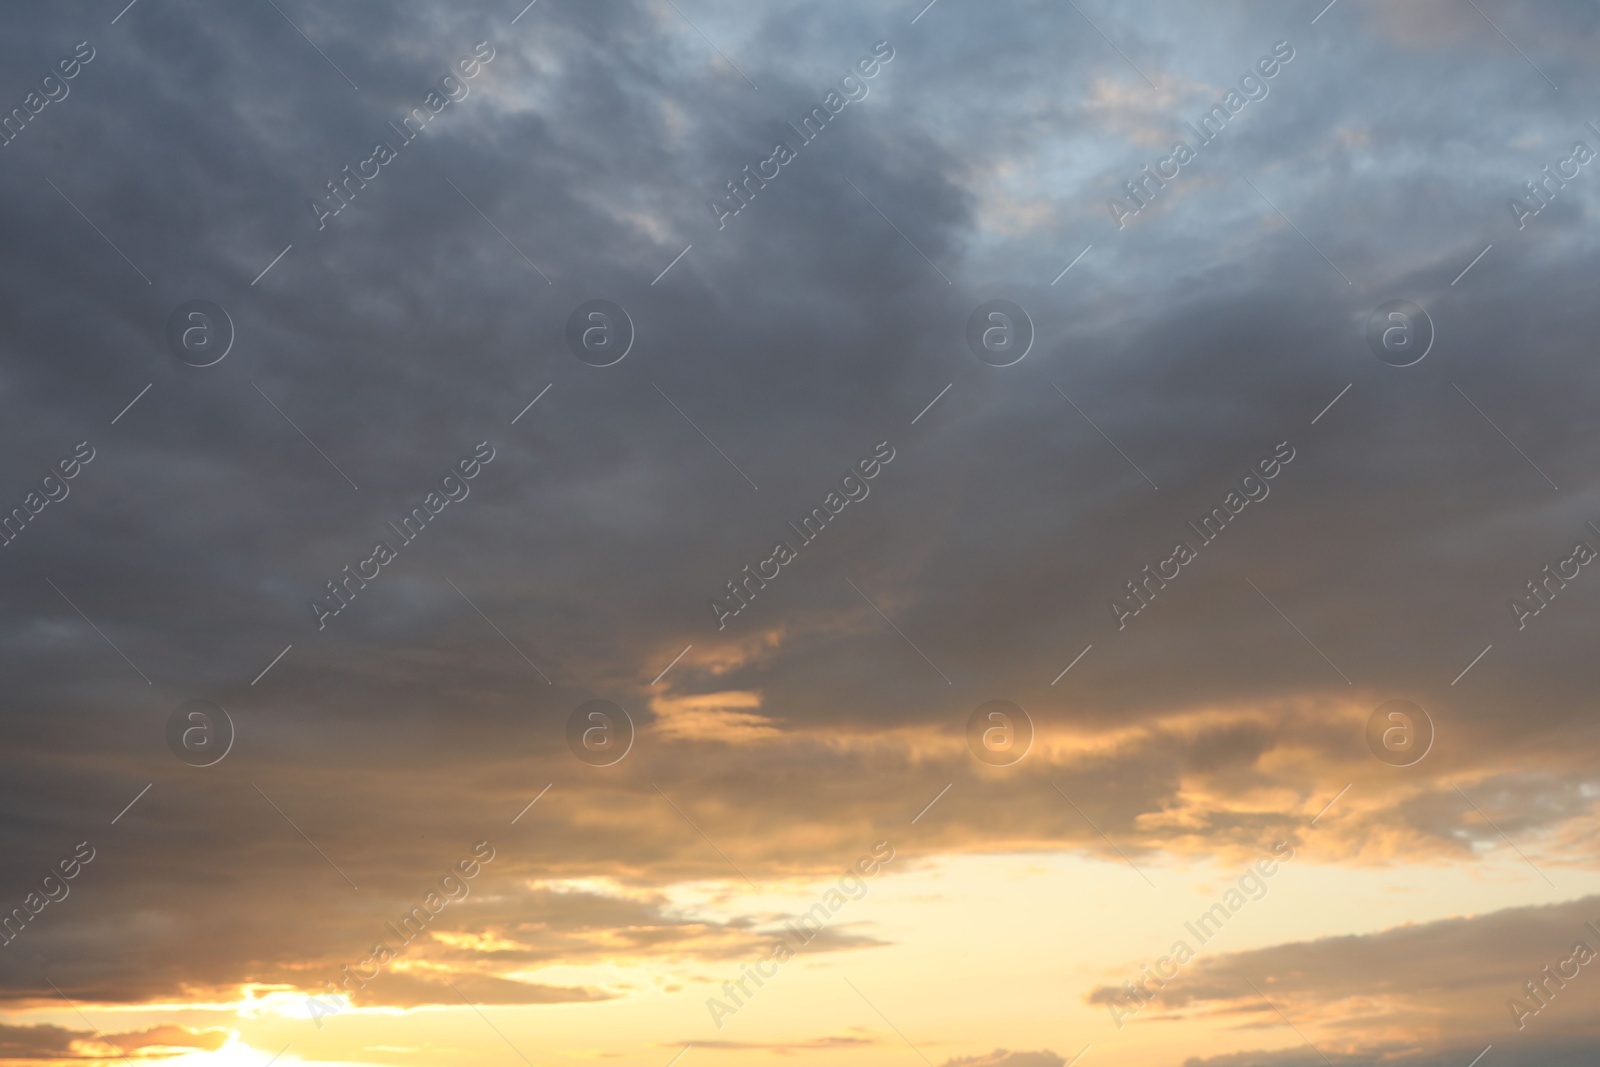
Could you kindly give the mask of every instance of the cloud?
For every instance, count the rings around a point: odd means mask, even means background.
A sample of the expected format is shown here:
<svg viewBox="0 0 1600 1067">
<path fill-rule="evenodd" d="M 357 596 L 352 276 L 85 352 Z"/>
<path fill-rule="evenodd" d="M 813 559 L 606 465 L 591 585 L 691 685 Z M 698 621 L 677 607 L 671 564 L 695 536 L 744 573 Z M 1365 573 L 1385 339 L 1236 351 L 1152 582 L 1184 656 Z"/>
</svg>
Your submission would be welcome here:
<svg viewBox="0 0 1600 1067">
<path fill-rule="evenodd" d="M 693 1042 L 695 1048 L 722 1051 L 765 1051 L 780 1055 L 784 1055 L 799 1051 L 833 1049 L 848 1049 L 874 1045 L 879 1043 L 876 1038 L 858 1035 L 831 1035 L 799 1041 L 765 1042 L 737 1041 L 710 1039 L 700 1039 Z"/>
<path fill-rule="evenodd" d="M 76 1056 L 74 1044 L 93 1035 L 87 1031 L 76 1032 L 52 1025 L 24 1026 L 0 1025 L 0 1055 L 7 1059 L 20 1060 Z"/>
<path fill-rule="evenodd" d="M 17 20 L 0 43 L 5 69 L 36 72 L 91 32 L 100 56 L 4 150 L 6 330 L 0 340 L 0 488 L 9 509 L 83 439 L 97 458 L 6 547 L 0 643 L 8 710 L 0 752 L 0 910 L 18 907 L 74 842 L 91 838 L 100 856 L 9 945 L 0 998 L 16 1008 L 43 1004 L 42 965 L 75 1001 L 132 1005 L 271 985 L 318 990 L 480 838 L 502 854 L 369 996 L 373 1005 L 439 1004 L 438 973 L 487 1002 L 543 1005 L 612 995 L 536 977 L 547 966 L 747 958 L 781 916 L 685 917 L 666 892 L 684 882 L 827 878 L 953 782 L 962 801 L 917 824 L 922 856 L 1039 850 L 1117 857 L 1052 784 L 1132 856 L 1227 857 L 1288 837 L 1352 781 L 1317 833 L 1326 863 L 1473 862 L 1500 827 L 1541 866 L 1591 868 L 1597 786 L 1591 577 L 1573 580 L 1523 632 L 1507 607 L 1596 520 L 1593 360 L 1594 188 L 1578 180 L 1524 233 L 1504 203 L 1584 127 L 1576 102 L 1600 96 L 1592 9 L 1509 2 L 1495 17 L 1563 87 L 1559 98 L 1478 14 L 1453 5 L 1337 5 L 1311 30 L 1266 4 L 1166 5 L 1110 28 L 1116 49 L 1060 5 L 1024 1 L 1010 18 L 938 4 L 912 29 L 896 4 L 704 5 L 704 21 L 761 86 L 758 94 L 665 4 L 540 5 L 523 21 L 418 3 L 328 7 L 296 29 L 265 5 L 229 13 L 177 1 L 135 7 L 112 29 L 97 7 L 52 4 Z M 1391 973 L 1364 1019 L 1427 1030 L 1429 1005 L 1501 1012 L 1499 984 L 1463 985 L 1481 951 L 1498 983 L 1533 955 L 1462 925 L 1276 951 L 1239 970 L 1204 962 L 1163 1007 L 1270 1023 L 1233 980 L 1256 974 L 1329 1029 L 1311 986 L 1345 1004 Z M 1283 34 L 1300 50 L 1266 97 L 1124 233 L 1104 203 L 1180 126 L 1192 87 L 1225 84 Z M 899 449 L 863 502 L 721 631 L 706 602 L 881 439 Z M 899 51 L 852 106 L 722 230 L 705 205 L 860 53 L 886 36 Z M 472 90 L 321 230 L 308 204 L 481 39 L 497 50 Z M 320 631 L 309 607 L 480 440 L 498 449 L 470 489 Z M 1109 608 L 1279 440 L 1298 458 L 1124 630 Z M 1365 716 L 1399 692 L 1429 707 L 1447 744 L 1400 778 L 1365 749 Z M 999 694 L 1027 706 L 1039 729 L 1031 757 L 1002 777 L 965 751 L 964 715 Z M 594 775 L 565 748 L 566 715 L 598 696 L 636 715 L 638 749 L 610 775 Z M 1439 350 L 1406 373 L 1373 360 L 1363 333 L 1375 306 L 1414 297 L 1436 318 Z M 600 292 L 626 303 L 640 342 L 614 369 L 583 365 L 564 346 L 567 315 Z M 1035 349 L 1012 369 L 973 360 L 962 330 L 977 303 L 1003 292 L 1035 316 Z M 196 696 L 229 708 L 240 744 L 203 774 L 166 751 L 167 715 Z M 198 295 L 226 305 L 238 335 L 228 359 L 202 371 L 166 351 L 166 316 Z M 852 929 L 818 948 L 885 944 Z"/>
<path fill-rule="evenodd" d="M 1600 895 L 1577 900 L 1399 926 L 1367 934 L 1323 938 L 1219 955 L 1201 955 L 1173 980 L 1148 982 L 1148 999 L 1168 1020 L 1218 1016 L 1250 1028 L 1276 1028 L 1287 1015 L 1324 1050 L 1352 1057 L 1411 1055 L 1439 1057 L 1469 1047 L 1475 1056 L 1487 1043 L 1529 1045 L 1555 1053 L 1565 1047 L 1600 1048 L 1595 1006 L 1600 1005 L 1600 985 L 1574 957 L 1577 944 L 1600 954 L 1600 938 L 1589 925 L 1600 924 Z M 1101 985 L 1085 995 L 1090 1004 L 1125 1005 L 1128 995 L 1120 986 Z"/>
<path fill-rule="evenodd" d="M 664 738 L 689 742 L 702 740 L 736 744 L 775 739 L 780 732 L 772 720 L 760 714 L 761 696 L 759 692 L 737 691 L 675 696 L 659 696 L 651 698 L 650 707 L 656 718 L 654 729 Z"/>
<path fill-rule="evenodd" d="M 92 1031 L 77 1031 L 51 1025 L 0 1025 L 0 1061 L 49 1062 L 80 1060 L 102 1062 L 132 1051 L 142 1053 L 142 1058 L 163 1058 L 180 1055 L 191 1050 L 216 1051 L 228 1041 L 230 1032 L 220 1029 L 196 1029 L 180 1026 L 164 1025 L 134 1031 L 101 1035 Z"/>
<path fill-rule="evenodd" d="M 1062 1067 L 1067 1062 L 1064 1058 L 1048 1050 L 1038 1051 L 1018 1051 L 1014 1052 L 1003 1049 L 997 1049 L 987 1054 L 970 1057 L 953 1058 L 946 1061 L 944 1067 Z"/>
<path fill-rule="evenodd" d="M 437 975 L 432 974 L 385 973 L 348 995 L 358 1007 L 411 1007 L 459 1004 L 463 995 L 474 1004 L 523 1005 L 595 1002 L 610 999 L 616 995 L 600 990 L 553 986 L 509 980 L 489 975 L 465 973 Z"/>
</svg>

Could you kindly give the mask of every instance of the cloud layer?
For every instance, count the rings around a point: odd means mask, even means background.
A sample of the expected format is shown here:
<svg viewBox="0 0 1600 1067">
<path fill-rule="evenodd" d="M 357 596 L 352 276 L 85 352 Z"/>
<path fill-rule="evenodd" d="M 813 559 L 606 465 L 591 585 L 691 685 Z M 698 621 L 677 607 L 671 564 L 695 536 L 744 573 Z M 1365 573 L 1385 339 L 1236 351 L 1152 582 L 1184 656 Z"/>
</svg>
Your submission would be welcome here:
<svg viewBox="0 0 1600 1067">
<path fill-rule="evenodd" d="M 8 699 L 0 757 L 0 905 L 17 909 L 79 840 L 98 858 L 1 951 L 0 998 L 20 1013 L 63 994 L 88 1004 L 198 1003 L 322 989 L 477 840 L 500 850 L 484 877 L 354 1001 L 361 1008 L 475 1003 L 536 1005 L 617 1000 L 620 987 L 542 969 L 750 959 L 783 915 L 745 904 L 714 920 L 674 905 L 674 887 L 829 878 L 950 786 L 909 859 L 1034 851 L 1196 862 L 1303 840 L 1320 808 L 1344 797 L 1317 831 L 1317 863 L 1472 865 L 1510 840 L 1541 869 L 1591 868 L 1597 782 L 1591 575 L 1548 577 L 1581 540 L 1598 546 L 1590 175 L 1542 186 L 1549 203 L 1522 227 L 1506 203 L 1584 140 L 1600 148 L 1599 16 L 1581 3 L 1338 5 L 1320 14 L 1265 3 L 975 6 L 662 4 L 352 6 L 141 4 L 120 13 L 77 0 L 9 18 L 0 58 L 27 125 L 4 149 L 1 484 L 20 531 L 3 548 L 0 666 Z M 1163 1013 L 1260 1019 L 1245 976 L 1348 1054 L 1427 1057 L 1458 1046 L 1464 1021 L 1492 1017 L 1585 901 L 1211 959 L 1157 995 Z M 1281 41 L 1295 58 L 1122 229 L 1107 202 Z M 730 587 L 883 442 L 896 457 L 774 580 Z M 997 771 L 968 751 L 968 715 L 991 698 L 1025 707 L 1037 734 L 1024 761 Z M 168 716 L 192 698 L 225 707 L 238 736 L 222 763 L 188 767 L 166 747 Z M 1397 697 L 1427 710 L 1435 741 L 1415 767 L 1379 763 L 1364 740 L 1372 710 Z M 967 349 L 968 315 L 995 297 L 1026 308 L 1036 339 L 1021 363 L 996 368 Z M 568 316 L 597 297 L 625 307 L 636 336 L 625 360 L 596 368 L 567 350 Z M 1422 304 L 1437 334 L 1427 358 L 1403 369 L 1373 358 L 1368 318 L 1395 298 Z M 168 350 L 168 316 L 194 298 L 225 307 L 234 339 L 222 362 L 195 368 Z M 575 759 L 568 717 L 589 699 L 613 700 L 632 718 L 632 748 L 615 767 Z M 1275 448 L 1295 456 L 1212 542 L 1194 529 Z M 893 55 L 807 144 L 791 129 L 865 55 Z M 707 204 L 779 141 L 798 151 L 723 224 Z M 372 177 L 346 178 L 433 91 L 456 97 Z M 88 1057 L 83 1034 L 22 1025 L 3 1037 L 12 1059 Z M 26 94 L 83 40 L 95 56 L 35 115 Z M 1537 1036 L 1559 1058 L 1595 1040 L 1573 1009 Z M 495 455 L 447 506 L 427 502 L 447 472 L 484 447 Z M 58 500 L 27 503 L 81 441 L 95 451 Z M 834 929 L 815 951 L 871 951 L 900 935 Z M 1061 1056 L 1000 1050 L 950 1064 L 1060 1067 Z M 1147 577 L 1182 541 L 1195 553 L 1175 577 Z M 391 526 L 420 506 L 430 519 L 413 540 Z M 350 579 L 383 541 L 397 558 Z M 711 600 L 748 599 L 722 626 Z"/>
</svg>

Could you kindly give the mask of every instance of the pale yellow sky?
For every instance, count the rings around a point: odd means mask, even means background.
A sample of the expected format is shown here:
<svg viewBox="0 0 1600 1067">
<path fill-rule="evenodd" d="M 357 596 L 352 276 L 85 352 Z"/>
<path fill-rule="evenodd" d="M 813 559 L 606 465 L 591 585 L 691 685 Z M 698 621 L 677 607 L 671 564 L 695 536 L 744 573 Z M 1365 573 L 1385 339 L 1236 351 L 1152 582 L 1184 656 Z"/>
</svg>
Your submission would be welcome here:
<svg viewBox="0 0 1600 1067">
<path fill-rule="evenodd" d="M 214 1053 L 194 1053 L 171 1062 L 201 1067 L 261 1067 L 265 1057 L 289 1045 L 278 1064 L 427 1064 L 451 1049 L 486 1064 L 520 1064 L 494 1027 L 535 1062 L 609 1062 L 621 1067 L 662 1067 L 685 1042 L 697 1044 L 680 1062 L 742 1064 L 771 1057 L 761 1046 L 790 1046 L 781 1062 L 795 1066 L 921 1063 L 884 1016 L 935 1063 L 1000 1047 L 1053 1050 L 1069 1059 L 1091 1044 L 1088 1063 L 1148 1067 L 1177 1062 L 1203 1038 L 1214 1052 L 1301 1044 L 1292 1030 L 1241 1031 L 1227 1018 L 1197 1018 L 1179 1025 L 1154 1019 L 1152 1007 L 1117 1030 L 1106 1007 L 1082 1002 L 1090 988 L 1131 979 L 1182 938 L 1198 950 L 1195 961 L 1256 948 L 1600 894 L 1600 873 L 1554 867 L 1557 893 L 1511 851 L 1502 848 L 1472 866 L 1333 867 L 1316 861 L 1314 836 L 1266 881 L 1266 895 L 1245 905 L 1204 947 L 1185 926 L 1218 901 L 1244 870 L 1216 864 L 1139 863 L 1155 889 L 1126 864 L 1059 854 L 915 858 L 912 827 L 905 843 L 865 896 L 842 909 L 834 925 L 885 940 L 883 947 L 802 955 L 789 962 L 718 1031 L 704 1006 L 742 961 L 644 961 L 595 967 L 549 967 L 524 975 L 550 984 L 593 984 L 624 995 L 596 1004 L 480 1008 L 488 1022 L 468 1007 L 349 1011 L 326 1020 L 321 1032 L 302 1016 L 300 998 L 274 998 L 279 1009 L 241 1019 L 229 1013 L 91 1009 L 90 1015 L 104 1031 L 128 1031 L 163 1022 L 235 1030 L 238 1039 Z M 832 882 L 767 886 L 757 895 L 741 883 L 679 886 L 677 907 L 707 916 L 804 911 Z M 11 1021 L 81 1025 L 72 1011 L 15 1014 Z M 1337 1049 L 1338 1039 L 1306 1021 L 1299 1025 L 1321 1046 Z M 831 1038 L 871 1043 L 807 1049 L 805 1044 Z M 744 1050 L 714 1047 L 717 1041 L 758 1047 Z"/>
</svg>

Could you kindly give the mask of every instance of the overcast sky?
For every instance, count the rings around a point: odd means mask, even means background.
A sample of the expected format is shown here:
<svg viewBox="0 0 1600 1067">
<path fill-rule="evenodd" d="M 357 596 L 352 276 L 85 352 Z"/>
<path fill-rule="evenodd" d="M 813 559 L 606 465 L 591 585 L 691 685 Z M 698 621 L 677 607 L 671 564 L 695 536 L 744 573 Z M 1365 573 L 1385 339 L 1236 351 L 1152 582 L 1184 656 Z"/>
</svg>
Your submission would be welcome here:
<svg viewBox="0 0 1600 1067">
<path fill-rule="evenodd" d="M 68 0 L 6 15 L 0 41 L 0 352 L 0 598 L 0 915 L 22 908 L 0 953 L 0 1061 L 242 1063 L 484 1064 L 684 1062 L 1062 1067 L 1092 1045 L 1084 1067 L 1408 1063 L 1592 1063 L 1600 982 L 1584 968 L 1522 1024 L 1509 1001 L 1600 933 L 1595 859 L 1600 511 L 1594 351 L 1600 11 L 1566 0 L 1075 2 L 610 0 L 435 4 Z M 880 841 L 894 851 L 776 980 L 723 1020 L 708 1006 Z M 377 978 L 337 999 L 325 989 L 486 840 L 493 857 Z M 1295 855 L 1203 950 L 1184 929 L 1280 843 Z M 1005 767 L 977 758 L 971 716 L 993 699 L 1023 708 L 1032 745 Z M 1125 1020 L 1126 987 L 1182 938 L 1200 952 Z M 205 701 L 225 756 L 182 758 L 186 701 Z M 1396 699 L 1427 743 L 1401 759 L 1368 720 Z M 591 700 L 612 701 L 615 749 L 584 750 Z M 1003 320 L 1026 355 L 968 342 Z M 600 322 L 621 361 L 570 342 Z M 1217 508 L 1231 521 L 1209 542 L 1196 527 Z"/>
</svg>

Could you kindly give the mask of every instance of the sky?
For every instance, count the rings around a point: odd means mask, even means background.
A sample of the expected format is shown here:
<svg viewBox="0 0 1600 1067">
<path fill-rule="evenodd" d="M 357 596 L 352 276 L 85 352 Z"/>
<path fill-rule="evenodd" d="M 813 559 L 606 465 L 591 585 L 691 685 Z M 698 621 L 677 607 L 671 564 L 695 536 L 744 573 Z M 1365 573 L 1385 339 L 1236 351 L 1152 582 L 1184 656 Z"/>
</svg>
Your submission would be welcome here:
<svg viewBox="0 0 1600 1067">
<path fill-rule="evenodd" d="M 0 13 L 0 599 L 0 1063 L 616 1067 L 1570 1067 L 1600 1055 L 1600 729 L 1596 728 L 1600 424 L 1594 351 L 1600 10 L 1570 0 L 1214 0 L 1210 2 L 554 0 L 478 2 L 68 0 Z"/>
</svg>

